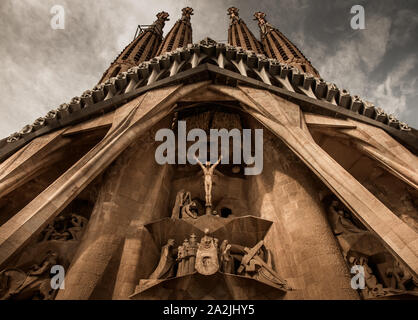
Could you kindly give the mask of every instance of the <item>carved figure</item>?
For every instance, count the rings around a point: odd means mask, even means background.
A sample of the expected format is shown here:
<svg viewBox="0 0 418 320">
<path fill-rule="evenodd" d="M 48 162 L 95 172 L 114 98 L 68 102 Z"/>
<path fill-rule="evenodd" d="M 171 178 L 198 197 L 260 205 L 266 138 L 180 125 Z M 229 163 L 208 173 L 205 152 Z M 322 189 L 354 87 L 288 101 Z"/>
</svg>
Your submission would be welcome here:
<svg viewBox="0 0 418 320">
<path fill-rule="evenodd" d="M 197 205 L 195 201 L 191 201 L 183 206 L 181 209 L 181 214 L 182 218 L 189 217 L 195 219 L 197 219 L 198 215 L 197 214 Z"/>
<path fill-rule="evenodd" d="M 198 246 L 198 244 L 196 240 L 196 235 L 194 234 L 193 233 L 190 237 L 189 241 L 189 245 L 187 253 L 188 257 L 188 273 L 193 273 L 195 270 L 196 257 Z"/>
<path fill-rule="evenodd" d="M 220 250 L 220 255 L 221 271 L 225 273 L 234 274 L 234 259 L 231 254 L 230 251 L 232 246 L 228 243 L 228 240 L 224 240 L 221 245 Z"/>
<path fill-rule="evenodd" d="M 341 247 L 343 254 L 346 259 L 349 255 L 350 251 L 356 248 L 364 242 L 372 243 L 378 246 L 377 240 L 368 230 L 364 230 L 360 228 L 352 221 L 351 215 L 346 209 L 345 211 L 339 201 L 335 200 L 334 199 L 328 208 L 328 217 L 332 230 L 338 241 Z M 367 254 L 365 251 L 363 254 Z"/>
<path fill-rule="evenodd" d="M 202 169 L 203 171 L 204 177 L 205 197 L 206 203 L 206 207 L 211 207 L 212 205 L 212 194 L 213 174 L 215 169 L 222 159 L 222 155 L 215 164 L 211 165 L 210 161 L 205 163 L 207 164 L 203 165 L 198 159 L 195 155 L 195 159 Z"/>
<path fill-rule="evenodd" d="M 80 240 L 82 234 L 88 222 L 89 221 L 85 218 L 81 216 L 76 214 L 72 214 L 71 217 L 71 221 L 72 227 L 68 228 L 68 230 L 72 236 L 73 240 Z"/>
<path fill-rule="evenodd" d="M 193 9 L 191 7 L 187 7 L 182 9 L 182 17 L 181 19 L 186 21 L 190 21 L 191 15 L 193 15 Z"/>
<path fill-rule="evenodd" d="M 174 276 L 174 266 L 175 260 L 173 257 L 173 248 L 175 244 L 175 243 L 174 239 L 169 239 L 166 245 L 162 247 L 160 259 L 158 264 L 156 268 L 153 273 L 149 276 L 149 279 L 162 279 L 169 278 Z"/>
<path fill-rule="evenodd" d="M 70 216 L 59 216 L 55 218 L 53 222 L 48 225 L 43 232 L 42 241 L 55 240 L 59 241 L 76 240 L 80 240 L 80 238 L 88 221 L 87 219 L 79 215 L 75 214 L 71 214 Z"/>
<path fill-rule="evenodd" d="M 363 233 L 366 231 L 357 227 L 351 220 L 350 214 L 339 208 L 340 202 L 336 200 L 331 203 L 329 210 L 332 214 L 331 219 L 331 224 L 335 235 L 339 235 L 345 233 Z"/>
<path fill-rule="evenodd" d="M 183 246 L 179 246 L 178 249 L 178 255 L 177 257 L 178 267 L 176 276 L 179 277 L 185 275 L 185 264 L 184 259 L 186 254 Z"/>
<path fill-rule="evenodd" d="M 65 216 L 59 216 L 54 220 L 53 225 L 54 230 L 52 232 L 50 236 L 50 240 L 58 240 L 65 241 L 70 239 L 71 238 L 71 234 L 68 230 L 68 222 Z"/>
<path fill-rule="evenodd" d="M 407 285 L 412 283 L 413 285 L 413 278 L 409 271 L 406 270 L 398 261 L 394 260 L 393 267 L 386 270 L 386 276 L 390 278 L 391 278 L 391 288 L 406 291 L 407 289 Z"/>
<path fill-rule="evenodd" d="M 195 201 L 192 201 L 191 194 L 191 193 L 182 189 L 177 193 L 176 197 L 176 201 L 172 211 L 172 218 L 175 219 L 185 218 L 189 217 L 195 219 L 198 217 L 198 212 L 197 205 Z"/>
<path fill-rule="evenodd" d="M 183 245 L 184 255 L 183 259 L 184 263 L 184 274 L 189 274 L 189 258 L 190 246 L 189 241 L 188 239 L 184 239 Z"/>
<path fill-rule="evenodd" d="M 283 288 L 289 288 L 286 281 L 279 276 L 273 269 L 265 260 L 266 259 L 265 254 L 263 250 L 264 242 L 260 241 L 257 245 L 252 248 L 244 248 L 246 253 L 242 259 L 240 267 L 239 266 L 237 274 L 242 274 L 244 271 L 244 275 L 270 284 L 279 286 Z"/>
<path fill-rule="evenodd" d="M 48 300 L 53 298 L 54 293 L 54 289 L 51 288 L 50 279 L 50 271 L 52 267 L 57 264 L 58 254 L 50 250 L 40 265 L 35 265 L 26 273 L 20 269 L 14 268 L 3 270 L 0 274 L 0 300 L 19 299 L 37 299 Z"/>
<path fill-rule="evenodd" d="M 360 257 L 358 258 L 354 257 L 350 257 L 349 262 L 353 265 L 359 265 L 363 266 L 364 270 L 365 283 L 366 287 L 363 292 L 364 298 L 373 298 L 383 296 L 387 295 L 382 284 L 379 283 L 377 279 L 373 273 L 373 271 L 368 264 L 368 259 L 365 257 Z"/>
</svg>

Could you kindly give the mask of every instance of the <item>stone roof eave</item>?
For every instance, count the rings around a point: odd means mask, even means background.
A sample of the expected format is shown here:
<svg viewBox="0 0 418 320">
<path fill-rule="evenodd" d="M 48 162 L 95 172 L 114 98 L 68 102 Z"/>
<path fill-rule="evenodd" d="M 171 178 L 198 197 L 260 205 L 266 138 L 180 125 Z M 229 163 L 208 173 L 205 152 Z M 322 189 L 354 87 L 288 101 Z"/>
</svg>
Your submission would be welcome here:
<svg viewBox="0 0 418 320">
<path fill-rule="evenodd" d="M 4 160 L 36 137 L 43 135 L 54 130 L 78 123 L 115 109 L 148 90 L 177 83 L 192 82 L 210 79 L 229 79 L 224 83 L 243 83 L 268 90 L 299 105 L 305 111 L 349 118 L 381 128 L 390 134 L 414 153 L 418 155 L 418 135 L 416 129 L 402 130 L 387 124 L 388 116 L 378 108 L 364 102 L 356 96 L 352 97 L 344 90 L 340 90 L 334 85 L 295 70 L 291 67 L 281 64 L 276 61 L 254 53 L 212 41 L 206 44 L 195 44 L 163 56 L 157 57 L 134 68 L 128 72 L 111 79 L 107 84 L 85 93 L 78 99 L 76 110 L 53 110 L 51 116 L 42 118 L 36 127 L 18 134 L 16 140 L 11 138 L 0 140 L 0 161 Z M 225 69 L 223 64 L 228 60 L 236 66 L 237 72 Z M 204 62 L 206 58 L 218 59 L 218 66 Z M 281 81 L 283 88 L 270 83 L 274 77 Z M 190 64 L 189 69 L 181 71 L 180 65 Z M 363 106 L 363 114 L 358 113 L 360 106 Z M 260 74 L 259 79 L 253 77 L 255 73 Z M 248 76 L 246 69 L 253 72 Z M 166 78 L 158 79 L 165 74 Z M 168 75 L 164 71 L 171 70 Z M 143 81 L 142 85 L 137 83 Z M 172 72 L 173 68 L 177 71 Z"/>
</svg>

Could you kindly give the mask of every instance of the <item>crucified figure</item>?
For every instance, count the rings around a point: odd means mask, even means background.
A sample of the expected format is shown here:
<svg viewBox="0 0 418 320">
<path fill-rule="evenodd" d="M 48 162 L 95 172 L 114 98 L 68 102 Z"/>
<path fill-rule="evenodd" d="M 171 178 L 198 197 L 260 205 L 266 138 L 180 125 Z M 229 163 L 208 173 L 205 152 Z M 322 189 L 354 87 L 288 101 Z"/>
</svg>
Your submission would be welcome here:
<svg viewBox="0 0 418 320">
<path fill-rule="evenodd" d="M 206 206 L 207 207 L 211 207 L 212 205 L 211 201 L 212 187 L 212 181 L 213 173 L 217 165 L 221 162 L 222 158 L 222 156 L 220 156 L 220 157 L 216 163 L 211 166 L 211 164 L 209 161 L 204 165 L 200 162 L 196 156 L 194 158 L 201 167 L 203 171 L 204 175 L 205 196 Z"/>
</svg>

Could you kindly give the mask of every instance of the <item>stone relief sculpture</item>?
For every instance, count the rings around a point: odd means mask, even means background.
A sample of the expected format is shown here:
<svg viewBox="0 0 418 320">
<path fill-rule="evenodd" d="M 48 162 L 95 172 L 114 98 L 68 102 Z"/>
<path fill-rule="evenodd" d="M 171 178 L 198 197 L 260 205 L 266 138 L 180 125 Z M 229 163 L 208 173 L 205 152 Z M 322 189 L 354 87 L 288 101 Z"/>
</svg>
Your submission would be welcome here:
<svg viewBox="0 0 418 320">
<path fill-rule="evenodd" d="M 221 271 L 225 273 L 233 274 L 234 272 L 234 259 L 230 251 L 232 247 L 228 242 L 228 240 L 224 240 L 221 245 L 220 250 L 220 257 Z"/>
<path fill-rule="evenodd" d="M 209 235 L 209 229 L 205 229 L 205 234 L 198 245 L 196 256 L 196 260 L 195 267 L 198 272 L 205 275 L 209 275 L 213 274 L 219 270 L 218 251 L 218 240 Z"/>
<path fill-rule="evenodd" d="M 196 235 L 192 234 L 189 239 L 185 239 L 182 245 L 178 247 L 178 259 L 177 257 L 178 265 L 177 276 L 183 276 L 194 272 L 195 270 L 196 257 L 198 245 L 196 241 Z"/>
<path fill-rule="evenodd" d="M 287 288 L 287 284 L 273 269 L 271 265 L 271 261 L 265 256 L 269 255 L 268 250 L 264 247 L 264 242 L 260 241 L 255 247 L 251 248 L 243 248 L 246 253 L 241 260 L 241 264 L 237 271 L 238 274 L 245 274 L 246 276 L 254 278 L 264 282 L 270 282 L 282 287 Z"/>
<path fill-rule="evenodd" d="M 389 262 L 389 267 L 384 272 L 384 274 L 377 274 L 374 269 L 378 270 L 378 266 L 372 263 L 368 257 L 364 256 L 351 256 L 347 259 L 350 266 L 351 267 L 355 265 L 364 267 L 365 284 L 365 288 L 360 290 L 360 294 L 366 299 L 373 299 L 381 297 L 405 294 L 417 296 L 418 294 L 418 288 L 416 280 L 412 276 L 394 257 Z"/>
<path fill-rule="evenodd" d="M 65 241 L 70 239 L 71 235 L 67 230 L 67 223 L 65 217 L 61 216 L 56 217 L 53 222 L 47 226 L 43 233 L 44 233 L 42 241 L 55 240 L 61 240 Z"/>
<path fill-rule="evenodd" d="M 359 228 L 352 219 L 351 215 L 342 205 L 338 200 L 333 200 L 328 208 L 328 218 L 332 229 L 341 247 L 344 257 L 347 259 L 350 251 L 355 245 L 364 236 L 372 238 L 372 236 L 369 231 Z"/>
<path fill-rule="evenodd" d="M 195 267 L 197 251 L 198 245 L 196 241 L 196 235 L 192 234 L 189 239 L 185 239 L 182 245 L 178 247 L 178 258 L 177 260 L 179 265 L 177 273 L 177 276 L 182 276 L 193 273 L 195 271 Z"/>
<path fill-rule="evenodd" d="M 386 293 L 384 289 L 382 284 L 379 283 L 376 277 L 373 273 L 373 271 L 368 264 L 367 258 L 363 257 L 358 258 L 350 257 L 349 262 L 353 265 L 359 265 L 364 267 L 365 284 L 366 288 L 364 290 L 360 290 L 365 298 L 372 298 L 384 296 Z"/>
<path fill-rule="evenodd" d="M 178 253 L 177 257 L 178 265 L 177 272 L 176 276 L 178 277 L 182 276 L 186 274 L 185 269 L 185 265 L 186 253 L 183 246 L 179 246 L 181 247 L 178 247 Z"/>
<path fill-rule="evenodd" d="M 174 247 L 175 243 L 174 239 L 169 239 L 166 245 L 162 247 L 159 263 L 148 279 L 166 279 L 174 277 L 180 277 L 197 272 L 204 275 L 211 275 L 219 271 L 228 274 L 238 275 L 259 280 L 260 281 L 287 289 L 289 289 L 286 281 L 279 276 L 272 266 L 269 252 L 265 247 L 262 240 L 256 246 L 249 248 L 236 244 L 230 244 L 228 240 L 224 240 L 219 248 L 218 243 L 218 239 L 210 235 L 210 231 L 206 228 L 202 237 L 198 244 L 195 233 L 191 234 L 189 238 L 184 239 L 183 243 L 175 249 Z M 239 267 L 235 266 L 239 263 Z"/>
<path fill-rule="evenodd" d="M 412 287 L 414 291 L 417 291 L 418 289 L 417 281 L 413 278 L 410 272 L 401 264 L 397 261 L 395 260 L 393 263 L 393 267 L 387 269 L 386 272 L 386 276 L 391 279 L 391 285 L 390 285 L 392 288 L 401 290 L 405 291 Z"/>
<path fill-rule="evenodd" d="M 253 281 L 259 282 L 255 295 L 260 296 L 268 292 L 274 295 L 281 296 L 292 289 L 273 267 L 272 256 L 266 247 L 263 240 L 272 225 L 271 221 L 252 216 L 236 217 L 229 219 L 225 219 L 217 215 L 209 214 L 203 214 L 194 219 L 187 220 L 183 219 L 164 218 L 145 225 L 157 247 L 161 248 L 159 261 L 148 277 L 139 279 L 139 283 L 130 298 L 135 299 L 141 299 L 154 294 L 167 294 L 169 298 L 184 299 L 184 295 L 213 289 L 208 283 L 218 282 L 227 289 L 231 297 L 242 297 L 254 293 L 246 292 L 244 288 Z M 173 215 L 178 217 L 182 205 L 191 201 L 191 193 L 181 190 L 177 195 Z M 240 283 L 239 289 L 230 286 L 231 283 Z M 180 292 L 175 290 L 176 285 L 184 289 Z"/>
<path fill-rule="evenodd" d="M 172 211 L 172 218 L 175 219 L 187 218 L 188 217 L 194 219 L 196 219 L 198 215 L 197 205 L 195 201 L 193 201 L 191 197 L 191 193 L 188 191 L 181 190 L 177 193 L 176 200 L 176 201 Z"/>
<path fill-rule="evenodd" d="M 40 242 L 53 240 L 60 241 L 74 240 L 77 241 L 81 239 L 81 236 L 88 222 L 87 219 L 79 215 L 73 213 L 69 215 L 61 215 L 55 218 L 53 222 L 49 224 L 41 234 Z"/>
<path fill-rule="evenodd" d="M 333 200 L 328 208 L 328 218 L 332 229 L 336 238 L 340 245 L 343 254 L 349 266 L 363 266 L 366 286 L 360 293 L 365 299 L 373 299 L 392 295 L 407 294 L 418 295 L 418 289 L 416 281 L 408 271 L 391 255 L 387 251 L 376 237 L 353 220 L 351 213 L 337 200 Z M 382 261 L 378 262 L 374 261 L 379 256 L 384 257 Z"/>
<path fill-rule="evenodd" d="M 181 214 L 182 218 L 191 217 L 189 218 L 196 219 L 197 217 L 197 205 L 195 201 L 190 201 L 190 202 L 184 205 L 181 209 Z"/>
<path fill-rule="evenodd" d="M 154 271 L 149 277 L 151 279 L 160 279 L 169 278 L 174 276 L 174 266 L 175 260 L 173 257 L 174 254 L 173 251 L 175 243 L 174 239 L 169 239 L 166 245 L 162 248 L 161 252 L 161 256 L 157 267 Z"/>
<path fill-rule="evenodd" d="M 79 215 L 75 214 L 71 214 L 71 222 L 72 226 L 68 228 L 73 240 L 81 240 L 81 236 L 88 222 L 89 221 L 85 218 Z"/>
<path fill-rule="evenodd" d="M 196 258 L 198 245 L 196 236 L 193 232 L 190 237 L 189 246 L 187 253 L 187 255 L 189 260 L 188 267 L 188 272 L 194 272 L 194 267 L 196 262 Z"/>
<path fill-rule="evenodd" d="M 28 299 L 26 298 L 33 299 L 48 300 L 53 298 L 54 294 L 54 289 L 51 288 L 50 275 L 51 267 L 57 264 L 57 260 L 58 256 L 56 252 L 52 251 L 48 251 L 43 261 L 38 265 L 36 264 L 32 266 L 28 272 L 15 268 L 6 269 L 0 272 L 0 300 Z"/>
</svg>

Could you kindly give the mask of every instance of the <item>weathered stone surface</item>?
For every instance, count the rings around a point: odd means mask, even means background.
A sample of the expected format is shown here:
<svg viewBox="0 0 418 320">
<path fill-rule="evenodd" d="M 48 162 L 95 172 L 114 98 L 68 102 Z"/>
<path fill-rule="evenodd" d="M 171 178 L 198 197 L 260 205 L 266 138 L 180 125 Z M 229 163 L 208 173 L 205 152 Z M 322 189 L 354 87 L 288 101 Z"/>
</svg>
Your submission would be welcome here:
<svg viewBox="0 0 418 320">
<path fill-rule="evenodd" d="M 266 21 L 264 12 L 255 13 L 261 32 L 261 44 L 239 16 L 237 7 L 230 7 L 229 44 L 218 43 L 209 38 L 192 45 L 191 8 L 187 7 L 166 37 L 162 39 L 162 29 L 169 14 L 160 12 L 155 23 L 139 33 L 107 70 L 99 84 L 0 142 L 0 183 L 0 299 L 380 299 L 418 296 L 418 159 L 406 147 L 416 151 L 416 132 L 379 108 L 320 78 L 318 72 L 292 42 Z M 249 163 L 223 163 L 216 153 L 213 163 L 184 163 L 159 165 L 155 158 L 157 130 L 171 128 L 178 139 L 179 119 L 187 124 L 186 137 L 194 128 L 204 133 L 221 129 L 244 133 L 246 128 L 263 130 L 263 169 L 260 175 L 246 176 Z M 65 290 L 51 290 L 48 270 L 57 263 L 66 269 Z M 361 265 L 366 273 L 366 289 L 351 289 L 349 269 Z M 232 161 L 234 139 L 229 139 L 227 154 Z M 177 143 L 174 152 L 177 160 L 181 149 Z M 189 139 L 183 144 L 188 148 L 196 142 Z M 237 149 L 242 155 L 246 149 L 242 144 Z"/>
<path fill-rule="evenodd" d="M 241 87 L 240 90 L 220 87 L 211 88 L 235 97 L 249 107 L 248 112 L 265 125 L 284 141 L 319 178 L 331 188 L 342 201 L 350 206 L 356 216 L 373 232 L 377 234 L 391 252 L 399 257 L 408 267 L 413 274 L 417 277 L 418 269 L 418 234 L 399 219 L 377 199 L 363 186 L 359 183 L 315 143 L 308 131 L 301 128 L 301 123 L 286 115 L 291 105 L 290 110 L 296 107 L 290 103 L 267 92 L 247 87 Z"/>
<path fill-rule="evenodd" d="M 102 141 L 48 188 L 5 224 L 0 227 L 0 265 L 2 265 L 39 230 L 49 222 L 96 177 L 130 145 L 136 138 L 169 113 L 175 102 L 181 97 L 206 84 L 205 83 L 183 87 L 178 86 L 161 89 L 160 94 L 151 92 L 129 103 L 125 107 L 118 109 L 118 113 L 114 119 L 113 125 L 108 134 Z M 145 115 L 150 116 L 155 115 L 156 117 L 140 122 Z"/>
</svg>

